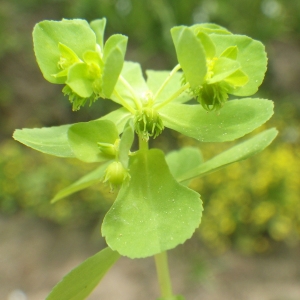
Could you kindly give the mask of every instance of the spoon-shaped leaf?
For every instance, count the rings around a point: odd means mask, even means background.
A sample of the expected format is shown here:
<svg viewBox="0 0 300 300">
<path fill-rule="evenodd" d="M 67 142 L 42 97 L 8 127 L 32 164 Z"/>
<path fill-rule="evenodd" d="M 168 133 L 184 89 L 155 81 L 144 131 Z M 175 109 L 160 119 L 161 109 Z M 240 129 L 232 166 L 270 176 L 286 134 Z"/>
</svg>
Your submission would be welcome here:
<svg viewBox="0 0 300 300">
<path fill-rule="evenodd" d="M 113 251 L 109 248 L 106 248 L 101 251 L 87 259 L 81 264 L 74 269 L 63 278 L 53 289 L 46 299 L 47 300 L 82 300 L 86 298 L 93 290 L 99 283 L 106 273 L 116 262 L 120 257 L 118 253 Z"/>
<path fill-rule="evenodd" d="M 157 149 L 150 149 L 152 150 L 138 151 L 135 155 L 131 157 L 129 166 L 131 178 L 128 184 L 123 185 L 113 205 L 105 217 L 102 226 L 102 233 L 110 247 L 123 255 L 133 258 L 147 257 L 175 247 L 191 237 L 201 220 L 202 210 L 202 204 L 198 194 L 192 190 L 178 183 L 171 174 L 165 160 L 163 152 Z"/>
<path fill-rule="evenodd" d="M 246 98 L 245 99 L 228 101 L 218 112 L 207 112 L 201 105 L 189 105 L 172 103 L 162 108 L 159 112 L 165 126 L 177 131 L 185 135 L 196 139 L 203 142 L 218 142 L 231 141 L 241 137 L 257 128 L 267 121 L 273 115 L 273 102 L 269 100 Z"/>
</svg>

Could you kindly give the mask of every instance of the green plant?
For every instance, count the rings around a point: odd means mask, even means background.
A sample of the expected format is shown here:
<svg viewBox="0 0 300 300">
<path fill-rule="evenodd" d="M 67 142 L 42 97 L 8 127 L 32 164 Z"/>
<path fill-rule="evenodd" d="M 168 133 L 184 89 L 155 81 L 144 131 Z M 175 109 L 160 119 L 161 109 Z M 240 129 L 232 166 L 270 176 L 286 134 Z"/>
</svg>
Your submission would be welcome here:
<svg viewBox="0 0 300 300">
<path fill-rule="evenodd" d="M 255 98 L 246 98 L 227 101 L 229 95 L 246 97 L 255 93 L 263 80 L 267 63 L 267 58 L 262 44 L 246 36 L 232 34 L 226 29 L 214 24 L 198 24 L 190 27 L 178 26 L 170 29 L 179 63 L 170 71 L 146 70 L 147 82 L 143 77 L 139 63 L 124 61 L 128 37 L 119 34 L 113 35 L 103 42 L 106 19 L 98 19 L 90 23 L 79 20 L 44 21 L 37 24 L 33 30 L 34 49 L 38 64 L 46 80 L 52 83 L 63 85 L 63 93 L 67 95 L 75 111 L 88 102 L 91 106 L 99 98 L 112 100 L 122 107 L 96 120 L 48 128 L 15 130 L 14 136 L 16 140 L 36 150 L 60 157 L 76 158 L 86 163 L 100 163 L 97 168 L 55 195 L 52 201 L 54 203 L 71 194 L 88 187 L 102 180 L 110 185 L 111 190 L 118 190 L 117 198 L 105 216 L 102 225 L 102 234 L 106 240 L 108 247 L 85 261 L 71 272 L 52 290 L 47 299 L 85 299 L 99 282 L 106 272 L 122 255 L 132 258 L 155 257 L 161 291 L 161 300 L 184 299 L 173 295 L 169 276 L 166 251 L 175 247 L 190 238 L 200 223 L 203 209 L 200 194 L 187 187 L 191 179 L 204 175 L 258 153 L 270 144 L 277 134 L 276 128 L 268 129 L 204 162 L 198 148 L 186 147 L 165 155 L 160 149 L 149 149 L 149 139 L 158 137 L 166 127 L 202 142 L 223 142 L 238 139 L 265 123 L 273 115 L 273 102 L 268 100 Z M 132 150 L 135 134 L 138 138 L 138 150 Z M 199 104 L 185 104 L 193 98 L 197 100 Z"/>
</svg>

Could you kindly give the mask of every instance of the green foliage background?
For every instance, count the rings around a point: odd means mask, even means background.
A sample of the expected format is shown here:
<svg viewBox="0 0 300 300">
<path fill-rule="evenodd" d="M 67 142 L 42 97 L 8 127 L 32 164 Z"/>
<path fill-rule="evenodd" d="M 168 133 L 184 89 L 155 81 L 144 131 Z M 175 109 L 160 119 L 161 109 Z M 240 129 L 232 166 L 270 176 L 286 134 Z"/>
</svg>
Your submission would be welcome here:
<svg viewBox="0 0 300 300">
<path fill-rule="evenodd" d="M 0 210 L 2 214 L 11 215 L 22 211 L 59 224 L 72 224 L 76 226 L 94 226 L 100 222 L 116 196 L 109 193 L 109 187 L 100 184 L 76 194 L 54 205 L 50 205 L 49 201 L 58 190 L 70 184 L 93 167 L 73 160 L 65 160 L 37 153 L 13 141 L 10 136 L 15 128 L 59 125 L 98 118 L 116 107 L 113 103 L 100 101 L 94 105 L 92 111 L 87 107 L 73 114 L 69 103 L 63 96 L 58 86 L 51 85 L 42 78 L 33 54 L 31 33 L 34 24 L 44 19 L 83 18 L 90 20 L 104 16 L 108 19 L 107 34 L 122 33 L 129 36 L 129 49 L 125 59 L 140 62 L 144 68 L 161 69 L 170 68 L 174 65 L 175 54 L 168 29 L 175 25 L 190 25 L 196 22 L 214 22 L 226 27 L 234 33 L 246 34 L 265 43 L 269 58 L 269 70 L 258 96 L 275 100 L 275 115 L 268 125 L 276 126 L 280 131 L 280 135 L 273 144 L 262 153 L 246 161 L 231 166 L 223 170 L 193 181 L 191 186 L 201 193 L 205 209 L 202 224 L 196 234 L 205 245 L 217 253 L 221 253 L 232 247 L 247 253 L 268 251 L 280 242 L 290 246 L 299 244 L 300 232 L 300 154 L 299 136 L 300 124 L 300 90 L 298 80 L 300 73 L 300 4 L 298 0 L 290 0 L 287 6 L 285 0 L 245 0 L 242 4 L 237 0 L 168 1 L 148 0 L 76 0 L 72 1 L 58 0 L 37 1 L 3 0 L 0 5 L 0 188 Z M 206 160 L 221 151 L 219 144 L 202 144 L 167 131 L 152 143 L 166 152 L 184 145 L 196 145 L 200 147 Z M 229 148 L 229 143 L 220 147 Z"/>
</svg>

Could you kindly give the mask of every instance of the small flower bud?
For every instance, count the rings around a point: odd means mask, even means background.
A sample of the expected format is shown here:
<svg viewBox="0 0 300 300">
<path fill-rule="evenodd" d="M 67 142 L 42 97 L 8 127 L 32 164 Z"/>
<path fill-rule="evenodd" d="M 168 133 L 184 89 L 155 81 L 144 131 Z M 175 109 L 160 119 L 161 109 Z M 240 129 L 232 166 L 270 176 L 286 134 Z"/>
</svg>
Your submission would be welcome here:
<svg viewBox="0 0 300 300">
<path fill-rule="evenodd" d="M 104 154 L 109 156 L 116 157 L 118 150 L 120 139 L 117 139 L 114 144 L 107 143 L 103 143 L 99 142 L 97 143 L 100 151 Z"/>
<path fill-rule="evenodd" d="M 122 163 L 118 161 L 114 161 L 108 166 L 105 172 L 105 174 L 103 182 L 109 182 L 112 190 L 122 185 L 125 180 L 130 179 L 130 174 L 129 176 L 128 170 L 123 167 Z"/>
</svg>

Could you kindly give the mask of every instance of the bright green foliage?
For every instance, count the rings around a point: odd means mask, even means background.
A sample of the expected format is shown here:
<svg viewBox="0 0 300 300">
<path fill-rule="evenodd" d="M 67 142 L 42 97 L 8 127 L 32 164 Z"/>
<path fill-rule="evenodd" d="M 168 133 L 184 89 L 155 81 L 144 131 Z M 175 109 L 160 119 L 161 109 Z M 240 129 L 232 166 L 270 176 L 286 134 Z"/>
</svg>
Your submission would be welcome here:
<svg viewBox="0 0 300 300">
<path fill-rule="evenodd" d="M 202 176 L 211 172 L 215 171 L 228 165 L 232 163 L 246 159 L 251 156 L 264 150 L 274 139 L 278 133 L 276 129 L 272 128 L 261 133 L 248 140 L 229 149 L 223 152 L 217 156 L 205 162 L 194 168 L 190 167 L 188 171 L 184 173 L 179 174 L 175 177 L 180 181 L 184 181 L 195 177 Z M 184 148 L 180 151 L 182 151 L 186 148 Z M 182 157 L 182 163 L 184 162 Z"/>
<path fill-rule="evenodd" d="M 60 21 L 44 21 L 37 24 L 33 32 L 35 54 L 39 65 L 44 76 L 49 82 L 60 84 L 66 84 L 63 90 L 64 94 L 69 96 L 69 100 L 73 103 L 73 110 L 77 110 L 88 101 L 91 103 L 101 97 L 103 98 L 110 97 L 122 69 L 127 43 L 127 37 L 119 34 L 111 36 L 103 47 L 103 35 L 106 23 L 105 19 L 92 21 L 91 27 L 85 20 L 64 20 Z"/>
<path fill-rule="evenodd" d="M 176 50 L 178 60 L 184 72 L 185 80 L 189 83 L 192 90 L 197 88 L 204 82 L 204 78 L 207 72 L 206 59 L 205 54 L 205 50 L 202 44 L 197 38 L 191 29 L 184 26 L 180 26 L 178 27 L 174 27 L 171 31 L 172 36 L 173 40 Z"/>
<path fill-rule="evenodd" d="M 98 284 L 105 274 L 120 257 L 118 253 L 113 251 L 109 248 L 106 248 L 101 251 L 87 259 L 81 264 L 74 269 L 63 278 L 61 282 L 58 283 L 47 297 L 46 300 L 82 300 L 86 298 L 93 290 Z"/>
<path fill-rule="evenodd" d="M 84 123 L 75 124 L 70 127 L 68 131 L 68 138 L 70 146 L 75 156 L 79 159 L 86 162 L 98 162 L 106 160 L 110 157 L 107 155 L 100 150 L 97 143 L 103 143 L 114 144 L 118 137 L 118 133 L 117 129 L 114 124 L 110 121 L 106 120 L 97 120 Z"/>
<path fill-rule="evenodd" d="M 267 121 L 273 115 L 273 102 L 268 100 L 260 99 L 253 99 L 247 98 L 247 99 L 228 101 L 219 113 L 212 112 L 208 112 L 199 105 L 171 104 L 161 110 L 160 114 L 165 126 L 177 131 L 183 134 L 194 138 L 202 142 L 219 142 L 230 141 L 241 137 L 257 128 Z"/>
<path fill-rule="evenodd" d="M 133 258 L 150 256 L 172 248 L 190 238 L 200 222 L 201 218 L 202 206 L 200 198 L 198 194 L 184 186 L 180 185 L 172 176 L 165 161 L 163 153 L 157 149 L 140 151 L 135 155 L 131 157 L 129 166 L 131 179 L 127 185 L 123 185 L 113 205 L 105 217 L 102 226 L 102 233 L 110 247 L 121 254 Z"/>
<path fill-rule="evenodd" d="M 63 125 L 55 127 L 45 128 L 28 129 L 16 130 L 13 135 L 13 138 L 29 147 L 41 152 L 61 157 L 75 157 L 71 148 L 69 144 L 68 139 L 67 133 L 71 125 Z"/>
<path fill-rule="evenodd" d="M 171 173 L 175 179 L 181 178 L 183 174 L 184 174 L 192 169 L 196 166 L 200 165 L 200 167 L 203 163 L 203 159 L 202 155 L 198 149 L 191 147 L 186 147 L 179 150 L 170 152 L 166 156 L 166 161 L 170 170 Z M 189 184 L 189 180 L 184 182 L 185 184 Z M 180 180 L 183 181 L 185 180 Z"/>
<path fill-rule="evenodd" d="M 234 35 L 219 26 L 210 26 L 208 23 L 203 25 L 195 25 L 191 27 L 181 26 L 173 28 L 171 31 L 177 55 L 178 60 L 184 72 L 184 82 L 188 83 L 192 93 L 206 110 L 218 110 L 224 105 L 228 98 L 228 94 L 243 96 L 248 96 L 254 94 L 261 83 L 266 70 L 267 60 L 263 45 L 259 42 L 245 36 Z"/>
<path fill-rule="evenodd" d="M 273 101 L 256 98 L 237 99 L 228 101 L 229 95 L 250 96 L 256 92 L 264 77 L 267 61 L 264 46 L 248 37 L 233 34 L 223 27 L 210 23 L 173 27 L 171 31 L 178 62 L 171 72 L 146 70 L 147 80 L 143 76 L 142 67 L 136 62 L 124 62 L 128 37 L 118 34 L 112 35 L 104 42 L 105 18 L 90 22 L 76 20 L 44 21 L 37 24 L 33 32 L 34 46 L 37 61 L 44 76 L 51 83 L 64 84 L 63 92 L 73 104 L 73 110 L 77 110 L 87 102 L 91 104 L 99 98 L 109 99 L 119 104 L 120 108 L 97 120 L 49 128 L 17 130 L 14 134 L 15 139 L 39 151 L 62 157 L 74 157 L 84 162 L 101 164 L 96 169 L 57 193 L 52 203 L 101 181 L 107 182 L 113 191 L 120 188 L 115 201 L 105 216 L 102 225 L 102 234 L 110 248 L 92 258 L 70 273 L 53 291 L 47 299 L 53 299 L 62 293 L 66 299 L 84 299 L 120 254 L 132 258 L 140 258 L 155 255 L 173 248 L 189 239 L 201 222 L 203 208 L 199 194 L 187 187 L 191 179 L 211 172 L 260 152 L 272 142 L 278 132 L 274 129 L 267 130 L 205 162 L 197 148 L 184 148 L 166 155 L 159 149 L 149 149 L 148 140 L 159 136 L 166 127 L 202 142 L 220 142 L 233 141 L 251 132 L 269 120 L 273 113 Z M 109 262 L 95 271 L 94 264 L 102 264 L 104 257 Z M 80 282 L 78 274 L 88 272 L 90 267 L 90 274 Z M 135 134 L 139 140 L 139 148 L 133 152 Z M 171 295 L 160 299 L 182 299 L 182 297 Z M 194 97 L 200 104 L 187 104 Z M 170 294 L 169 289 L 165 296 Z"/>
</svg>

